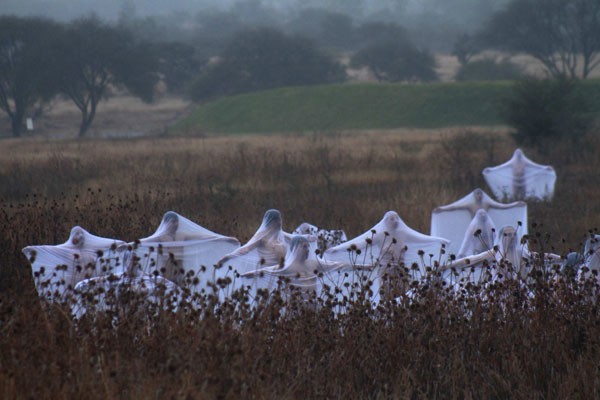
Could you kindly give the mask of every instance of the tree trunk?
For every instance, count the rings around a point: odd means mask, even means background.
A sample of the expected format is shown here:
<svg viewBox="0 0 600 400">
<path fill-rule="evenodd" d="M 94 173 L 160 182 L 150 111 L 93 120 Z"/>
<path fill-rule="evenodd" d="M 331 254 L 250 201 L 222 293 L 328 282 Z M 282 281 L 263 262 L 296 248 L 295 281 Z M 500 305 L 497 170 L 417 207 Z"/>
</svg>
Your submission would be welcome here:
<svg viewBox="0 0 600 400">
<path fill-rule="evenodd" d="M 87 116 L 87 113 L 81 113 L 83 114 L 79 129 L 78 136 L 79 137 L 84 137 L 86 133 L 89 128 L 90 124 L 90 122 Z"/>
<path fill-rule="evenodd" d="M 82 119 L 78 135 L 80 138 L 85 136 L 92 123 L 95 116 L 97 106 L 98 102 L 93 99 L 90 103 L 90 109 L 89 113 L 86 108 L 82 110 Z"/>
<path fill-rule="evenodd" d="M 15 112 L 11 117 L 11 123 L 12 133 L 13 137 L 19 137 L 21 136 L 23 121 L 23 113 L 19 112 Z"/>
</svg>

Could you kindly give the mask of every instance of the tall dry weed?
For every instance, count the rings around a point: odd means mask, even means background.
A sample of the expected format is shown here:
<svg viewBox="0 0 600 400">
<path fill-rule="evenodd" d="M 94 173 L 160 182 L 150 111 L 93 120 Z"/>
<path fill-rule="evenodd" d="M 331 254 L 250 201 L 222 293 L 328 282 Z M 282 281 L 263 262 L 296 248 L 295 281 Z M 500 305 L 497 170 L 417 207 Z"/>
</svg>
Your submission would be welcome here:
<svg viewBox="0 0 600 400">
<path fill-rule="evenodd" d="M 598 398 L 600 394 L 600 320 L 595 283 L 575 290 L 572 281 L 539 280 L 533 300 L 515 281 L 486 288 L 465 287 L 459 297 L 435 280 L 414 287 L 414 295 L 374 309 L 360 302 L 337 316 L 328 306 L 285 310 L 276 298 L 254 313 L 241 302 L 217 306 L 208 300 L 200 307 L 140 314 L 134 309 L 116 322 L 108 313 L 75 324 L 68 308 L 40 301 L 34 289 L 30 269 L 20 249 L 29 244 L 57 244 L 66 241 L 71 226 L 80 225 L 94 234 L 131 241 L 154 232 L 165 210 L 174 210 L 212 230 L 247 240 L 258 226 L 266 208 L 280 209 L 288 232 L 304 221 L 328 228 L 344 228 L 350 237 L 369 229 L 388 209 L 396 210 L 409 226 L 428 233 L 431 209 L 465 195 L 483 182 L 480 169 L 507 160 L 515 148 L 504 134 L 469 132 L 441 140 L 439 134 L 404 136 L 392 133 L 339 134 L 317 139 L 309 135 L 145 139 L 83 142 L 6 141 L 0 159 L 0 379 L 0 394 L 6 398 L 550 398 Z M 599 179 L 598 137 L 589 137 L 586 149 L 557 149 L 539 162 L 554 165 L 559 177 L 554 202 L 529 204 L 533 245 L 562 254 L 580 249 L 588 233 L 600 224 Z"/>
</svg>

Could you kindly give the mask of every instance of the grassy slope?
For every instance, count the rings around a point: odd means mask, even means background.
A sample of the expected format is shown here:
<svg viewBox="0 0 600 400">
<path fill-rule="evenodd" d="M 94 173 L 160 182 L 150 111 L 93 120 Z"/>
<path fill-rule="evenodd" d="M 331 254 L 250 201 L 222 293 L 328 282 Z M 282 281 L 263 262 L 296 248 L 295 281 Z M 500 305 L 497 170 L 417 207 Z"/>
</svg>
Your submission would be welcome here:
<svg viewBox="0 0 600 400">
<path fill-rule="evenodd" d="M 490 126 L 503 124 L 502 115 L 503 102 L 511 93 L 511 82 L 470 82 L 465 83 L 413 84 L 379 84 L 371 83 L 285 88 L 224 98 L 201 106 L 189 117 L 175 126 L 174 131 L 231 133 L 316 131 L 359 129 L 386 129 L 403 127 L 430 128 L 471 125 Z M 600 111 L 600 81 L 587 81 L 582 87 L 595 112 Z"/>
</svg>

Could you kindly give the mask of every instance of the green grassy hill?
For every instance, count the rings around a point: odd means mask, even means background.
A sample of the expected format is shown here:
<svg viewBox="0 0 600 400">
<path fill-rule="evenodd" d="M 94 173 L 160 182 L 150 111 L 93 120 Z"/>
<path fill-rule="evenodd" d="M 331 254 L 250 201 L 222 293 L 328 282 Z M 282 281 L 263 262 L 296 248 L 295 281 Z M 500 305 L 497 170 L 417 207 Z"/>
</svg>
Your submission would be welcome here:
<svg viewBox="0 0 600 400">
<path fill-rule="evenodd" d="M 255 133 L 321 131 L 363 129 L 388 129 L 404 127 L 419 128 L 435 128 L 457 126 L 487 126 L 502 125 L 503 102 L 511 93 L 512 82 L 469 82 L 464 83 L 410 84 L 385 84 L 367 83 L 284 88 L 229 97 L 201 105 L 189 117 L 175 125 L 171 131 L 182 132 Z M 596 113 L 600 115 L 600 81 L 586 81 L 581 87 Z"/>
</svg>

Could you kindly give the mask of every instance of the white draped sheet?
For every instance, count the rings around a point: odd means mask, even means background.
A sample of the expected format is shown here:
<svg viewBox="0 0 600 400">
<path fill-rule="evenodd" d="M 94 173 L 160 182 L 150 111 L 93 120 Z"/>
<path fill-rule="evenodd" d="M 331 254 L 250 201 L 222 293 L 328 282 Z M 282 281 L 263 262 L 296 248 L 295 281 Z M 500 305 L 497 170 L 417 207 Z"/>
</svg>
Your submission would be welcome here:
<svg viewBox="0 0 600 400">
<path fill-rule="evenodd" d="M 294 235 L 290 242 L 283 266 L 275 265 L 261 268 L 241 274 L 239 278 L 239 284 L 249 289 L 252 297 L 256 298 L 259 291 L 279 289 L 283 290 L 285 296 L 294 291 L 306 299 L 312 296 L 317 296 L 317 288 L 318 276 L 325 271 L 340 268 L 342 264 L 332 263 L 327 263 L 317 257 L 307 236 L 301 235 Z"/>
<path fill-rule="evenodd" d="M 218 264 L 227 269 L 232 270 L 240 274 L 258 269 L 264 267 L 278 265 L 283 265 L 289 244 L 293 235 L 282 230 L 282 217 L 279 210 L 271 209 L 266 211 L 261 224 L 255 233 L 246 244 L 224 256 L 219 260 Z M 309 235 L 304 235 L 311 243 L 316 242 L 316 237 Z"/>
<path fill-rule="evenodd" d="M 484 210 L 494 223 L 496 227 L 511 226 L 517 228 L 519 239 L 528 232 L 527 203 L 520 201 L 506 204 L 495 201 L 481 189 L 477 188 L 466 196 L 450 204 L 433 209 L 431 220 L 431 235 L 446 238 L 451 242 L 447 249 L 447 255 L 453 254 L 458 255 L 470 225 L 478 210 Z"/>
<path fill-rule="evenodd" d="M 92 234 L 79 226 L 74 226 L 71 231 L 69 238 L 65 243 L 57 245 L 35 245 L 24 247 L 22 251 L 31 263 L 36 289 L 41 296 L 51 299 L 62 298 L 73 289 L 78 282 L 88 278 L 107 274 L 120 270 L 122 266 L 117 247 L 126 243 L 119 240 L 101 237 Z"/>
<path fill-rule="evenodd" d="M 418 279 L 426 275 L 428 267 L 433 267 L 442 257 L 441 252 L 443 247 L 448 246 L 450 242 L 446 238 L 430 236 L 420 233 L 408 227 L 395 211 L 388 211 L 380 222 L 364 233 L 349 241 L 329 249 L 324 253 L 323 258 L 326 262 L 342 264 L 343 266 L 325 272 L 321 284 L 333 288 L 339 288 L 338 299 L 357 297 L 355 291 L 370 289 L 366 296 L 375 304 L 379 302 L 381 293 L 386 290 L 386 279 L 399 279 L 404 274 L 410 280 Z"/>
<path fill-rule="evenodd" d="M 313 247 L 319 250 L 319 255 L 322 256 L 323 252 L 329 248 L 340 244 L 348 240 L 345 231 L 340 229 L 329 230 L 320 228 L 305 221 L 294 230 L 293 234 L 310 235 L 315 236 L 317 240 Z"/>
<path fill-rule="evenodd" d="M 496 233 L 496 226 L 494 222 L 485 210 L 481 209 L 476 212 L 476 213 L 466 230 L 463 240 L 457 255 L 459 258 L 476 254 L 491 250 L 494 245 Z"/>
<path fill-rule="evenodd" d="M 206 291 L 217 278 L 216 265 L 222 256 L 240 247 L 239 241 L 235 238 L 222 235 L 209 230 L 179 214 L 169 210 L 164 216 L 155 233 L 130 245 L 133 249 L 133 255 L 138 258 L 129 262 L 137 269 L 131 275 L 160 275 L 181 286 L 187 286 L 196 291 L 201 292 Z"/>
<path fill-rule="evenodd" d="M 75 287 L 75 300 L 70 307 L 74 318 L 82 318 L 87 312 L 112 312 L 114 318 L 127 317 L 134 310 L 140 310 L 145 313 L 148 306 L 155 306 L 156 313 L 160 308 L 171 311 L 176 311 L 183 296 L 181 289 L 178 285 L 161 276 L 153 276 L 147 275 L 131 276 L 126 272 L 122 271 L 111 275 L 86 279 L 78 283 Z"/>
<path fill-rule="evenodd" d="M 532 265 L 546 265 L 561 262 L 561 256 L 550 253 L 541 254 L 529 251 L 527 245 L 522 243 L 517 230 L 512 226 L 503 226 L 498 232 L 493 249 L 454 260 L 441 267 L 440 270 L 445 278 L 452 283 L 459 281 L 475 283 L 481 283 L 483 279 L 500 280 L 511 278 L 525 281 L 531 271 Z"/>
<path fill-rule="evenodd" d="M 583 262 L 578 272 L 579 279 L 587 279 L 592 276 L 596 276 L 596 278 L 600 283 L 600 235 L 593 235 L 587 239 L 584 248 L 583 258 Z"/>
<path fill-rule="evenodd" d="M 556 178 L 556 173 L 553 167 L 536 163 L 525 156 L 521 149 L 516 149 L 511 159 L 500 165 L 493 167 L 488 167 L 483 170 L 483 175 L 488 185 L 497 199 L 512 201 L 532 199 L 539 200 L 551 200 L 554 194 Z"/>
</svg>

